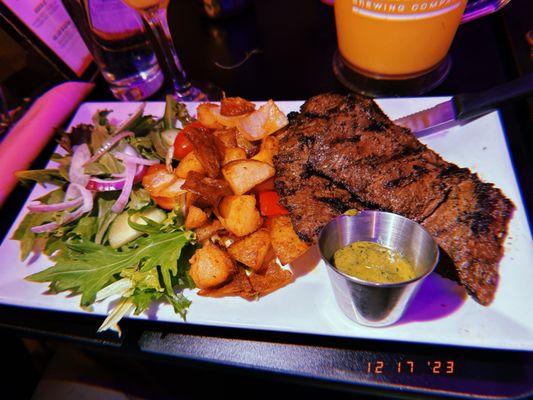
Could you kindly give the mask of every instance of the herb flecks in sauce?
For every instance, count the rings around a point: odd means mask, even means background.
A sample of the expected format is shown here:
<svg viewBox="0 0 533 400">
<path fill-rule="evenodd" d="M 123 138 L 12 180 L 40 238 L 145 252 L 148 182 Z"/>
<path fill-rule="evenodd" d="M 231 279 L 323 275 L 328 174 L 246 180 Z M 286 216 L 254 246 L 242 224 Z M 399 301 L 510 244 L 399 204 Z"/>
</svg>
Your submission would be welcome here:
<svg viewBox="0 0 533 400">
<path fill-rule="evenodd" d="M 363 241 L 357 241 L 336 251 L 334 255 L 334 264 L 338 270 L 344 273 L 366 281 L 378 283 L 396 283 L 409 280 L 415 278 L 415 272 L 413 266 L 399 253 L 376 243 Z"/>
</svg>

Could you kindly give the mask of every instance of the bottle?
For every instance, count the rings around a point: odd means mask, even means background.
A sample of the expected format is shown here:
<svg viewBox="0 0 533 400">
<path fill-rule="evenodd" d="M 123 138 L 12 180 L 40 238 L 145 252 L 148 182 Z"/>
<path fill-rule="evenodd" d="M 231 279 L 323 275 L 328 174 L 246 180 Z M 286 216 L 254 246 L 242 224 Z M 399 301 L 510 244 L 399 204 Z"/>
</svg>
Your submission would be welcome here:
<svg viewBox="0 0 533 400">
<path fill-rule="evenodd" d="M 120 0 L 63 0 L 72 17 L 78 23 L 78 27 L 88 46 L 103 76 L 110 86 L 112 92 L 116 98 L 126 101 L 137 101 L 148 97 L 158 91 L 165 80 L 139 15 Z"/>
</svg>

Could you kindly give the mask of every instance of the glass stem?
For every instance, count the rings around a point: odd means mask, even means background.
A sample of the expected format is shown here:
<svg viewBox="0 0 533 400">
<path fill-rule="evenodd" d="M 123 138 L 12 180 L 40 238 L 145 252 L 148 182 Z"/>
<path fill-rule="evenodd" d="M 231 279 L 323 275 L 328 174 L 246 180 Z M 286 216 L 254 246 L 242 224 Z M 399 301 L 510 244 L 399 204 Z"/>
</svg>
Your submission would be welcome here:
<svg viewBox="0 0 533 400">
<path fill-rule="evenodd" d="M 168 25 L 167 16 L 167 9 L 165 7 L 151 11 L 145 11 L 143 14 L 155 37 L 158 43 L 164 59 L 162 60 L 165 64 L 174 88 L 178 93 L 183 94 L 187 93 L 191 87 L 191 83 L 189 81 L 176 53 L 173 43 Z"/>
</svg>

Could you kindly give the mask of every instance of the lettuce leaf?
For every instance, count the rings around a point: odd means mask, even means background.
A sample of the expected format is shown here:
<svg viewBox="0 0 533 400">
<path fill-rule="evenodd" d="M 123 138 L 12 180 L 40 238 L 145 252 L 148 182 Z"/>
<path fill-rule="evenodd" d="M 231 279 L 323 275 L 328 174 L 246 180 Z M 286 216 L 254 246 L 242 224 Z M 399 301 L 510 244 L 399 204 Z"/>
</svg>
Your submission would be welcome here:
<svg viewBox="0 0 533 400">
<path fill-rule="evenodd" d="M 58 186 L 64 185 L 67 181 L 61 173 L 59 169 L 37 169 L 35 170 L 23 170 L 15 172 L 15 176 L 20 180 L 22 184 L 28 184 L 32 182 L 42 183 L 49 183 Z"/>
<path fill-rule="evenodd" d="M 48 212 L 46 213 L 27 213 L 24 218 L 15 231 L 11 239 L 20 241 L 20 257 L 22 261 L 26 259 L 32 250 L 38 237 L 45 237 L 44 234 L 37 235 L 30 230 L 33 226 L 37 226 L 52 221 L 57 217 L 57 213 L 53 212 Z M 56 203 L 63 200 L 65 195 L 63 188 L 59 188 L 52 191 L 38 199 L 36 199 L 46 204 Z"/>
</svg>

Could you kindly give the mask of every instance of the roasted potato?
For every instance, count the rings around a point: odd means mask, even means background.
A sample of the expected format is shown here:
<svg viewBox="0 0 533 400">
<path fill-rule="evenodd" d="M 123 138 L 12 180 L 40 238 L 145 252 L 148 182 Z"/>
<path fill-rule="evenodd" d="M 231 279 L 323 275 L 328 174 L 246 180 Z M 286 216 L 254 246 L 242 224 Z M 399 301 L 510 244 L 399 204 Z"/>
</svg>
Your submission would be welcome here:
<svg viewBox="0 0 533 400">
<path fill-rule="evenodd" d="M 225 116 L 220 113 L 220 106 L 213 104 L 200 104 L 197 109 L 197 117 L 200 123 L 208 128 L 213 129 L 219 129 L 225 127 L 227 128 L 236 127 L 241 119 L 249 114 L 240 115 L 236 116 Z"/>
<path fill-rule="evenodd" d="M 187 215 L 185 221 L 185 225 L 186 229 L 193 229 L 198 228 L 205 224 L 208 220 L 208 214 L 201 209 L 191 204 L 188 209 Z"/>
<path fill-rule="evenodd" d="M 224 197 L 219 204 L 219 212 L 222 223 L 227 230 L 235 235 L 240 237 L 245 236 L 254 232 L 262 225 L 263 220 L 259 212 L 256 207 L 256 198 L 252 195 L 236 195 Z"/>
<path fill-rule="evenodd" d="M 224 146 L 229 148 L 238 147 L 236 136 L 236 135 L 238 131 L 236 128 L 229 128 L 225 129 L 220 129 L 213 131 L 213 135 L 217 137 Z"/>
<path fill-rule="evenodd" d="M 235 264 L 229 255 L 223 250 L 211 242 L 207 240 L 201 249 L 197 250 L 190 260 L 191 267 L 189 273 L 195 284 L 198 288 L 203 289 L 211 288 L 221 285 L 229 280 L 231 276 L 238 272 Z"/>
<path fill-rule="evenodd" d="M 229 254 L 237 261 L 238 261 L 255 271 L 259 270 L 263 265 L 263 263 L 270 247 L 270 235 L 268 231 L 264 229 L 260 229 L 255 232 L 232 244 L 228 249 Z"/>
<path fill-rule="evenodd" d="M 275 169 L 267 163 L 255 160 L 237 160 L 226 164 L 222 169 L 222 174 L 228 182 L 234 193 L 238 195 L 246 193 L 255 186 L 267 180 L 275 175 Z"/>
<path fill-rule="evenodd" d="M 238 116 L 250 113 L 255 110 L 255 104 L 252 103 L 240 97 L 229 97 L 221 99 L 220 114 L 224 116 Z"/>
<path fill-rule="evenodd" d="M 195 228 L 196 239 L 198 242 L 202 242 L 208 239 L 215 234 L 220 231 L 224 230 L 224 227 L 221 222 L 217 219 L 208 222 L 204 225 L 196 229 Z"/>
<path fill-rule="evenodd" d="M 272 246 L 276 255 L 280 260 L 283 265 L 290 263 L 304 253 L 305 253 L 309 246 L 299 238 L 293 228 L 291 220 L 288 215 L 269 217 L 268 226 L 270 229 L 270 237 Z"/>
<path fill-rule="evenodd" d="M 228 296 L 239 296 L 248 299 L 255 298 L 256 294 L 244 269 L 237 267 L 237 271 L 229 282 L 220 287 L 211 288 L 207 289 L 203 289 L 198 292 L 198 295 L 210 297 L 216 297 L 216 298 Z"/>
<path fill-rule="evenodd" d="M 241 118 L 238 122 L 237 127 L 246 139 L 252 141 L 259 140 L 275 132 L 288 124 L 288 119 L 271 99 L 257 110 Z"/>
<path fill-rule="evenodd" d="M 226 148 L 224 154 L 223 165 L 225 165 L 233 161 L 240 160 L 245 160 L 246 158 L 246 151 L 238 147 L 234 147 L 232 148 Z"/>
<path fill-rule="evenodd" d="M 206 127 L 210 129 L 219 129 L 224 128 L 217 120 L 212 110 L 219 110 L 219 106 L 217 104 L 207 103 L 202 103 L 197 108 L 197 118 L 199 122 Z"/>
<path fill-rule="evenodd" d="M 182 179 L 186 179 L 187 175 L 190 171 L 194 171 L 201 174 L 205 174 L 205 170 L 193 151 L 189 152 L 179 163 L 177 167 L 174 172 L 175 175 Z"/>
<path fill-rule="evenodd" d="M 260 272 L 254 272 L 249 276 L 250 282 L 255 292 L 260 296 L 264 296 L 294 281 L 293 275 L 290 271 L 282 269 L 275 260 L 271 260 Z"/>
<path fill-rule="evenodd" d="M 273 136 L 268 136 L 263 139 L 261 144 L 260 151 L 251 159 L 261 161 L 273 166 L 273 157 L 278 153 L 279 147 L 279 142 L 277 138 Z"/>
</svg>

